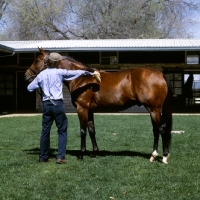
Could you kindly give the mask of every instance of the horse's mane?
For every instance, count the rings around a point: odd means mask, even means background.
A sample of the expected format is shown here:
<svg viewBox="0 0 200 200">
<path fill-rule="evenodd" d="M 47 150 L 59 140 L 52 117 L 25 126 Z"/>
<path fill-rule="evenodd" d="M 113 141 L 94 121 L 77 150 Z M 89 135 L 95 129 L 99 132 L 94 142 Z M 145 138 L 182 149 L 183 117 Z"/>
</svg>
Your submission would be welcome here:
<svg viewBox="0 0 200 200">
<path fill-rule="evenodd" d="M 66 59 L 72 62 L 74 62 L 78 64 L 84 65 L 85 67 L 85 65 L 80 62 L 69 56 L 62 56 L 64 60 L 65 59 Z"/>
<path fill-rule="evenodd" d="M 91 72 L 98 71 L 100 71 L 98 69 L 94 68 L 91 67 L 78 61 L 73 58 L 69 56 L 63 56 L 63 59 L 69 60 L 69 61 L 79 65 L 82 65 L 85 69 L 86 70 Z"/>
</svg>

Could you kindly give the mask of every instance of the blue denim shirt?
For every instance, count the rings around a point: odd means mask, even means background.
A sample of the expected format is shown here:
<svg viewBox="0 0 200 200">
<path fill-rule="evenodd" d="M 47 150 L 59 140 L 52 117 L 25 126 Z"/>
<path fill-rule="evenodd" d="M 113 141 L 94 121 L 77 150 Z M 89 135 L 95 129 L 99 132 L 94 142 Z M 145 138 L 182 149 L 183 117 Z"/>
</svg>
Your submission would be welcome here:
<svg viewBox="0 0 200 200">
<path fill-rule="evenodd" d="M 63 99 L 63 95 L 62 90 L 63 81 L 68 80 L 72 80 L 77 78 L 81 76 L 90 76 L 94 74 L 92 73 L 87 71 L 79 70 L 69 70 L 53 68 L 47 68 L 47 69 L 43 71 L 39 74 L 37 76 L 28 86 L 27 89 L 31 92 L 35 90 L 40 87 L 42 87 L 41 88 L 43 92 L 43 101 L 45 101 L 51 99 L 55 100 L 62 99 Z"/>
</svg>

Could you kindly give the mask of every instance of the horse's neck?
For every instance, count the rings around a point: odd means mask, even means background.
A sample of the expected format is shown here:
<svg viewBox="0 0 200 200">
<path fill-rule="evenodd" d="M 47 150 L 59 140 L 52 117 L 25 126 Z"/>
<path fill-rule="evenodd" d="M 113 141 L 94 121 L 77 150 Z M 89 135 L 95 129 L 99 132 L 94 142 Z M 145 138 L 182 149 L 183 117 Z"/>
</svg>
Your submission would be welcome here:
<svg viewBox="0 0 200 200">
<path fill-rule="evenodd" d="M 61 61 L 59 66 L 58 68 L 70 70 L 83 70 L 91 72 L 94 72 L 95 70 L 91 68 L 87 67 L 80 63 L 71 61 L 72 60 L 69 60 L 65 59 Z M 75 87 L 77 84 L 77 80 L 76 79 L 72 80 L 64 81 L 64 83 L 68 88 L 70 93 L 72 93 L 76 87 Z"/>
<path fill-rule="evenodd" d="M 59 68 L 70 70 L 83 70 L 91 72 L 94 72 L 95 70 L 91 68 L 87 67 L 81 63 L 75 61 L 67 60 L 69 59 L 64 59 L 60 64 Z"/>
<path fill-rule="evenodd" d="M 77 70 L 83 70 L 91 72 L 92 72 L 96 71 L 92 68 L 90 68 L 80 63 L 73 63 L 74 69 Z"/>
<path fill-rule="evenodd" d="M 87 70 L 87 68 L 83 65 L 79 63 L 72 63 L 73 68 L 76 70 Z"/>
</svg>

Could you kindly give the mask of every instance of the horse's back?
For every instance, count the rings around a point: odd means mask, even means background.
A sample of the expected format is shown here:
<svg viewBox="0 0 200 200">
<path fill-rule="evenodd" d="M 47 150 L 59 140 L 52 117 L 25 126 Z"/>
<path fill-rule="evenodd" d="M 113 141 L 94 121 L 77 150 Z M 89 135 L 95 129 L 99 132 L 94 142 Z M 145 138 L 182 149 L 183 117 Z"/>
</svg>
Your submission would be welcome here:
<svg viewBox="0 0 200 200">
<path fill-rule="evenodd" d="M 125 91 L 129 92 L 143 89 L 147 88 L 152 87 L 159 89 L 159 87 L 166 86 L 166 82 L 164 78 L 162 73 L 156 70 L 147 68 L 134 68 L 136 69 L 132 69 L 116 72 L 102 72 L 101 75 L 101 79 L 102 81 L 100 85 L 100 89 L 103 90 L 113 90 L 111 91 L 122 89 Z"/>
</svg>

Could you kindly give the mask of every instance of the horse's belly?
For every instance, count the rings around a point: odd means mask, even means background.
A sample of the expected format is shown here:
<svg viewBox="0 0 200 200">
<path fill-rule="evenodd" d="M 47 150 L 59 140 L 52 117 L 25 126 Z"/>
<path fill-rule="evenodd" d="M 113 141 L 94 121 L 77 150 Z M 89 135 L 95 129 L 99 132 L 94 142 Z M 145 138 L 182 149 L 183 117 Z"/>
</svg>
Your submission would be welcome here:
<svg viewBox="0 0 200 200">
<path fill-rule="evenodd" d="M 96 112 L 116 112 L 125 110 L 137 104 L 136 101 L 133 101 L 128 103 L 121 105 L 123 104 L 118 105 L 120 104 L 111 104 L 97 105 L 93 107 L 93 110 Z"/>
<path fill-rule="evenodd" d="M 94 104 L 96 105 L 93 107 L 106 107 L 108 109 L 114 110 L 112 109 L 119 110 L 123 110 L 128 108 L 137 104 L 137 103 L 136 99 L 128 97 L 128 98 L 124 96 L 122 98 L 122 94 L 121 96 L 117 95 L 110 94 L 109 96 L 109 93 L 106 97 L 105 95 L 104 98 L 99 98 L 95 99 Z"/>
</svg>

